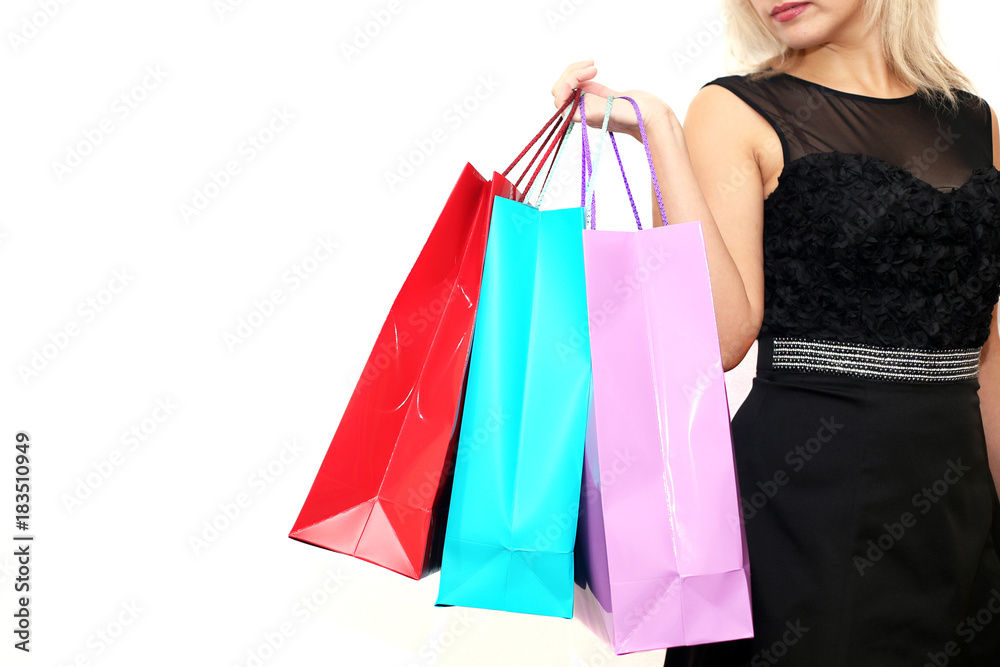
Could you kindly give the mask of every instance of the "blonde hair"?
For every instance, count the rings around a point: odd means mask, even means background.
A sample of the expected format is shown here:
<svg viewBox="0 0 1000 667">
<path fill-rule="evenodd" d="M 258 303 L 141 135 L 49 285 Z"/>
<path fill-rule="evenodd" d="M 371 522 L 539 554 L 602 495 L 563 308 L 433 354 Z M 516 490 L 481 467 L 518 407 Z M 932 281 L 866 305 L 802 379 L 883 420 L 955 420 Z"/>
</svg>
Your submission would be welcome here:
<svg viewBox="0 0 1000 667">
<path fill-rule="evenodd" d="M 940 102 L 954 109 L 959 105 L 955 89 L 978 94 L 971 80 L 944 55 L 938 24 L 938 0 L 862 0 L 867 29 L 880 32 L 884 56 L 893 74 L 902 82 L 916 88 L 920 96 L 932 103 Z M 748 74 L 750 79 L 766 78 L 788 70 L 802 59 L 803 51 L 788 46 L 775 37 L 766 27 L 750 0 L 722 0 L 727 33 L 728 50 L 726 59 L 735 66 L 726 66 L 731 71 L 735 69 Z"/>
</svg>

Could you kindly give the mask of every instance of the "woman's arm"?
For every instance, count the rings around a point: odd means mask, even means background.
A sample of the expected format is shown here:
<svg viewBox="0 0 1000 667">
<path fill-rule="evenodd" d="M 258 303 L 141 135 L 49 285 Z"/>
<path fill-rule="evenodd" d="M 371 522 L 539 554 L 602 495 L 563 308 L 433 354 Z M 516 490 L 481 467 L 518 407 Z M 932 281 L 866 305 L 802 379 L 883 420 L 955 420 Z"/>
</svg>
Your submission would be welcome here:
<svg viewBox="0 0 1000 667">
<path fill-rule="evenodd" d="M 979 381 L 980 385 L 979 395 L 992 473 L 998 489 L 1000 489 L 1000 336 L 998 336 L 998 308 L 994 307 L 993 316 L 989 338 L 982 350 Z M 992 114 L 993 134 L 993 149 L 994 165 L 1000 170 L 1000 130 L 995 110 Z"/>
<path fill-rule="evenodd" d="M 764 291 L 762 239 L 763 219 L 763 181 L 758 157 L 752 138 L 763 132 L 775 133 L 766 122 L 729 91 L 719 86 L 712 85 L 701 88 L 690 104 L 683 128 L 672 112 L 655 116 L 649 121 L 647 129 L 655 168 L 662 189 L 666 215 L 670 224 L 701 220 L 705 239 L 724 370 L 729 371 L 740 363 L 758 335 L 763 317 Z M 661 226 L 658 207 L 653 203 L 654 226 Z"/>
<path fill-rule="evenodd" d="M 763 182 L 756 145 L 780 146 L 769 123 L 728 90 L 714 85 L 702 87 L 690 104 L 684 128 L 666 103 L 644 91 L 615 92 L 595 80 L 597 69 L 591 59 L 570 64 L 552 88 L 555 106 L 560 107 L 576 88 L 591 94 L 585 97 L 588 125 L 600 127 L 607 97 L 613 92 L 616 97 L 630 96 L 640 104 L 669 223 L 701 221 L 704 232 L 723 368 L 730 371 L 743 359 L 759 333 L 763 315 L 764 290 L 762 237 L 763 221 Z M 633 107 L 622 99 L 614 102 L 608 129 L 641 140 Z M 654 205 L 654 226 L 661 225 L 658 206 Z M 753 140 L 766 136 L 767 144 Z M 579 122 L 579 112 L 574 112 L 572 119 Z"/>
</svg>

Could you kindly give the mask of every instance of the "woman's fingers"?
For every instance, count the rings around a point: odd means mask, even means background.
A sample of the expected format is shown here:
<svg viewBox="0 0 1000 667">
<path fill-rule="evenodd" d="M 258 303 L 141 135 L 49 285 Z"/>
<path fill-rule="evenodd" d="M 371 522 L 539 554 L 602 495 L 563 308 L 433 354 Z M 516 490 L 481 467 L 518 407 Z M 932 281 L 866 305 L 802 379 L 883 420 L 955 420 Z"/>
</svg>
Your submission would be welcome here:
<svg viewBox="0 0 1000 667">
<path fill-rule="evenodd" d="M 658 117 L 670 109 L 657 98 L 639 90 L 620 92 L 612 89 L 594 80 L 598 71 L 591 58 L 568 65 L 552 89 L 555 107 L 562 107 L 570 97 L 575 88 L 587 94 L 582 98 L 586 106 L 588 126 L 598 128 L 602 126 L 608 98 L 612 95 L 619 97 L 626 95 L 633 96 L 641 107 L 644 116 Z M 614 132 L 626 133 L 637 138 L 638 123 L 631 105 L 624 101 L 613 105 L 608 128 Z M 579 108 L 575 108 L 570 119 L 574 122 L 580 122 Z M 562 114 L 564 118 L 569 113 L 565 110 Z M 647 111 L 654 112 L 652 116 Z"/>
<path fill-rule="evenodd" d="M 598 70 L 593 66 L 589 66 L 581 69 L 575 70 L 560 79 L 557 83 L 553 90 L 554 100 L 556 107 L 562 106 L 571 95 L 573 90 L 596 76 Z"/>
<path fill-rule="evenodd" d="M 587 104 L 586 110 L 588 119 L 588 125 L 594 127 L 600 127 L 607 101 L 608 96 L 612 94 L 617 96 L 617 92 L 595 81 L 589 81 L 579 84 L 578 88 L 584 93 L 588 93 L 583 98 L 585 104 Z M 572 120 L 579 123 L 580 119 L 579 109 L 575 109 Z"/>
<path fill-rule="evenodd" d="M 594 65 L 594 58 L 589 58 L 584 60 L 583 60 L 572 63 L 565 68 L 563 72 L 560 76 L 560 79 L 564 77 L 574 70 L 575 70 Z"/>
<path fill-rule="evenodd" d="M 557 80 L 557 85 L 567 78 L 575 71 L 593 66 L 594 62 L 592 58 L 580 61 L 571 64 L 566 67 Z M 553 95 L 557 94 L 555 88 L 553 88 Z"/>
<path fill-rule="evenodd" d="M 613 90 L 602 84 L 596 81 L 586 81 L 580 83 L 577 88 L 586 93 L 606 98 L 611 94 L 617 94 Z"/>
<path fill-rule="evenodd" d="M 552 93 L 556 107 L 561 107 L 570 96 L 574 88 L 578 88 L 581 84 L 594 78 L 597 74 L 597 70 L 596 66 L 590 65 L 579 66 L 583 63 L 576 63 L 566 69 L 563 74 L 552 88 Z"/>
</svg>

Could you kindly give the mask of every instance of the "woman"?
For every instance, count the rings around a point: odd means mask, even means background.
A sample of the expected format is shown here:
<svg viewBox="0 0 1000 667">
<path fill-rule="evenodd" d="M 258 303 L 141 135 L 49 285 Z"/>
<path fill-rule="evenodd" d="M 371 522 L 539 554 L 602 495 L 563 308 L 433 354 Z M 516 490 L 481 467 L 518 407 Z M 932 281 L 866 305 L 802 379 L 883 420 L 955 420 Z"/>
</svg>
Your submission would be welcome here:
<svg viewBox="0 0 1000 667">
<path fill-rule="evenodd" d="M 724 369 L 734 368 L 758 339 L 757 376 L 732 425 L 749 550 L 755 635 L 752 639 L 669 649 L 665 665 L 878 666 L 1000 665 L 1000 357 L 996 307 L 1000 290 L 1000 136 L 995 113 L 971 92 L 972 84 L 939 52 L 934 0 L 726 0 L 731 51 L 759 75 L 723 76 L 704 86 L 692 101 L 683 129 L 668 105 L 642 90 L 625 92 L 640 102 L 670 221 L 700 220 L 704 227 Z M 577 87 L 589 93 L 588 120 L 599 125 L 608 88 L 596 82 L 592 60 L 570 65 L 552 90 L 557 106 Z M 633 110 L 625 103 L 614 105 L 610 129 L 639 137 Z"/>
</svg>

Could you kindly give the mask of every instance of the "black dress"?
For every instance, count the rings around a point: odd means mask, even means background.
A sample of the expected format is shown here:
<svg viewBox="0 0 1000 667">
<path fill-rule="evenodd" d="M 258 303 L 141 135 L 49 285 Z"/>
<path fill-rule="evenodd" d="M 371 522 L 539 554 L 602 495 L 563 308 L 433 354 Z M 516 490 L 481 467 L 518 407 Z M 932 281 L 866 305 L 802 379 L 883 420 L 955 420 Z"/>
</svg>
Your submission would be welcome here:
<svg viewBox="0 0 1000 667">
<path fill-rule="evenodd" d="M 758 342 L 757 377 L 731 425 L 749 551 L 754 639 L 668 649 L 665 666 L 910 667 L 1000 667 L 1000 504 L 990 471 L 978 392 L 979 356 L 1000 291 L 1000 173 L 993 166 L 990 108 L 966 92 L 959 113 L 936 108 L 917 95 L 887 100 L 842 92 L 782 73 L 755 83 L 742 76 L 725 76 L 709 83 L 726 87 L 764 117 L 776 131 L 785 161 L 777 189 L 764 201 L 765 314 Z"/>
</svg>

